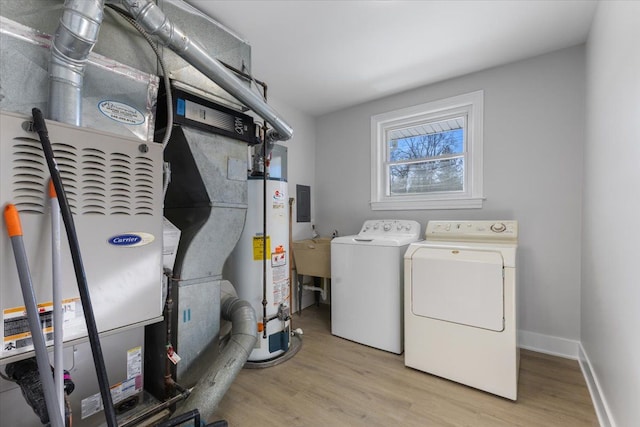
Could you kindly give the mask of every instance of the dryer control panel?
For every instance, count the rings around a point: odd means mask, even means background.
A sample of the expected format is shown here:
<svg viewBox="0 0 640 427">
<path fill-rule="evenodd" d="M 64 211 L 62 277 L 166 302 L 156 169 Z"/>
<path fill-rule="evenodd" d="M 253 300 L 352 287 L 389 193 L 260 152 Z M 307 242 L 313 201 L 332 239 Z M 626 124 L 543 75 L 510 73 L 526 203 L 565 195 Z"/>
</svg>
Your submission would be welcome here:
<svg viewBox="0 0 640 427">
<path fill-rule="evenodd" d="M 518 235 L 518 225 L 517 221 L 511 220 L 502 220 L 488 221 L 483 220 L 479 221 L 429 221 L 425 233 L 425 239 L 432 241 L 448 241 L 481 242 L 517 243 Z"/>
</svg>

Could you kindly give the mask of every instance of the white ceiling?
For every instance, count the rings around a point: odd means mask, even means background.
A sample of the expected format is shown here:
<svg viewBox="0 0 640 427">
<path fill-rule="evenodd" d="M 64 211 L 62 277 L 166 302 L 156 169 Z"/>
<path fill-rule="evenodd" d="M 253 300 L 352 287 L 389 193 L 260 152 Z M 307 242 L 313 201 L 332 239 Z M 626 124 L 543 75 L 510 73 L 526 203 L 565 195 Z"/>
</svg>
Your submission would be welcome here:
<svg viewBox="0 0 640 427">
<path fill-rule="evenodd" d="M 269 87 L 268 95 L 313 116 L 320 115 L 398 92 L 582 43 L 586 40 L 597 4 L 596 0 L 517 0 L 343 1 L 294 1 L 186 0 L 191 4 L 231 30 L 252 46 L 252 72 L 257 79 L 265 81 Z"/>
</svg>

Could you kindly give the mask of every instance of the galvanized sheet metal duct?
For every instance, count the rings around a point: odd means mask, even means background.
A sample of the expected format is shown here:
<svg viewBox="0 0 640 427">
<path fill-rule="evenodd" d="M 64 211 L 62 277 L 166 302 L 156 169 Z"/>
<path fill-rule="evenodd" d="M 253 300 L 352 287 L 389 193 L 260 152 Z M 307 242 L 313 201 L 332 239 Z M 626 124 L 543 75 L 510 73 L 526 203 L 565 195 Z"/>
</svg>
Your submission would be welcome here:
<svg viewBox="0 0 640 427">
<path fill-rule="evenodd" d="M 49 105 L 51 119 L 80 126 L 82 89 L 84 65 L 96 41 L 103 14 L 104 1 L 96 0 L 67 0 L 53 46 L 50 67 L 51 84 Z M 260 97 L 249 89 L 219 62 L 207 54 L 204 49 L 173 24 L 155 4 L 147 0 L 120 0 L 136 20 L 147 32 L 158 37 L 159 41 L 171 49 L 229 93 L 265 119 L 273 128 L 266 137 L 267 142 L 290 139 L 293 133 L 292 128 Z M 256 315 L 250 304 L 227 294 L 222 301 L 222 318 L 232 321 L 232 332 L 230 340 L 199 383 L 191 396 L 179 411 L 197 408 L 206 416 L 212 414 L 251 352 L 256 342 Z"/>
<path fill-rule="evenodd" d="M 196 42 L 169 20 L 159 7 L 149 0 L 122 0 L 122 3 L 141 26 L 149 33 L 158 37 L 159 41 L 168 47 L 225 90 L 245 104 L 268 122 L 273 128 L 267 135 L 267 141 L 288 140 L 293 134 L 293 129 L 259 96 L 248 88 L 231 72 L 226 69 L 220 62 L 213 58 Z"/>
<path fill-rule="evenodd" d="M 66 0 L 63 14 L 55 36 L 50 63 L 50 78 L 49 115 L 51 119 L 80 126 L 83 74 L 87 58 L 96 43 L 103 16 L 104 0 Z M 172 22 L 156 4 L 149 0 L 111 0 L 110 3 L 122 3 L 142 27 L 149 33 L 156 36 L 161 43 L 172 50 L 230 94 L 246 105 L 269 123 L 273 128 L 268 133 L 266 138 L 268 142 L 291 139 L 293 130 L 280 115 L 257 94 L 244 85 L 238 78 Z"/>
<path fill-rule="evenodd" d="M 243 142 L 182 125 L 176 125 L 173 130 L 171 140 L 164 151 L 165 160 L 172 164 L 172 179 L 167 189 L 164 207 L 165 217 L 182 231 L 173 272 L 177 285 L 178 313 L 188 309 L 195 321 L 186 323 L 177 320 L 175 326 L 177 348 L 182 359 L 176 368 L 177 381 L 183 386 L 190 387 L 200 379 L 219 353 L 219 348 L 209 343 L 219 340 L 217 336 L 220 326 L 220 290 L 223 274 L 223 265 L 239 239 L 244 225 L 247 207 L 247 147 Z"/>
<path fill-rule="evenodd" d="M 103 16 L 104 0 L 66 0 L 63 13 L 51 47 L 51 55 L 49 65 L 50 84 L 49 95 L 49 118 L 61 122 L 81 126 L 82 93 L 84 72 L 88 57 L 96 42 Z"/>
</svg>

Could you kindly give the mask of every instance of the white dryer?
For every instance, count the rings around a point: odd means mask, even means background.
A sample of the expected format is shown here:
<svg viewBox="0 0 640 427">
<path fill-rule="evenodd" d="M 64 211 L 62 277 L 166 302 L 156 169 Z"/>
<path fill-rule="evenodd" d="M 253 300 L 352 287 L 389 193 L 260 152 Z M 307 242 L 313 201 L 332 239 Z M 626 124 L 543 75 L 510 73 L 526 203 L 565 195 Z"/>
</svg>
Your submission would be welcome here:
<svg viewBox="0 0 640 427">
<path fill-rule="evenodd" d="M 405 284 L 405 365 L 516 401 L 519 363 L 519 350 L 517 346 L 516 301 L 516 255 L 518 231 L 517 221 L 429 221 L 424 241 L 411 244 L 404 255 Z"/>
<path fill-rule="evenodd" d="M 331 241 L 331 330 L 334 335 L 373 347 L 398 354 L 403 352 L 403 256 L 410 243 L 417 241 L 420 237 L 420 224 L 415 221 L 401 220 L 367 220 L 358 235 L 339 237 Z"/>
</svg>

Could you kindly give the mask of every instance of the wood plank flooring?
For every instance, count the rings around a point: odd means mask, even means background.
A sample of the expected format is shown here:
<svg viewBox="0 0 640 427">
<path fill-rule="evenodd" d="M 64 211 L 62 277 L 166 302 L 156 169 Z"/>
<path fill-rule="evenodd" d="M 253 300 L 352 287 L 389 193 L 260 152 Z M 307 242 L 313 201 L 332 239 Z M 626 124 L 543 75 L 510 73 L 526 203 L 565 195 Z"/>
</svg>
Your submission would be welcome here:
<svg viewBox="0 0 640 427">
<path fill-rule="evenodd" d="M 274 426 L 492 426 L 599 426 L 583 375 L 576 361 L 522 350 L 518 401 L 514 402 L 422 372 L 405 367 L 403 357 L 354 343 L 331 335 L 330 330 L 330 314 L 328 306 L 310 307 L 293 317 L 293 327 L 304 331 L 302 348 L 294 357 L 276 366 L 260 369 L 243 369 L 223 399 L 216 414 L 210 421 L 226 419 L 231 427 Z"/>
</svg>

